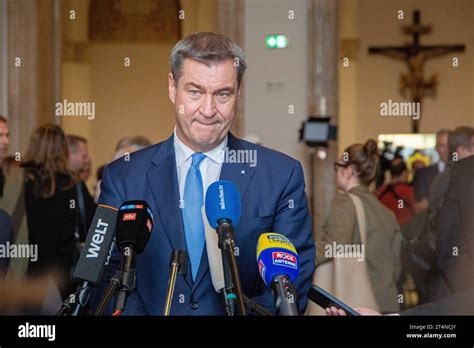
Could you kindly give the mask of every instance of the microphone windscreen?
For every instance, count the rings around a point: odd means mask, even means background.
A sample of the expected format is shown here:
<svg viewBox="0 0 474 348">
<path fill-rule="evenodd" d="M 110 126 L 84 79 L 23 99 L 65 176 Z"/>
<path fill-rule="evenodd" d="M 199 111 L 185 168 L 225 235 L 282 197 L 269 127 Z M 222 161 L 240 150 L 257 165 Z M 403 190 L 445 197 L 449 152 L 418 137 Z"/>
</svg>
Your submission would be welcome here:
<svg viewBox="0 0 474 348">
<path fill-rule="evenodd" d="M 299 271 L 299 262 L 298 255 L 294 246 L 288 238 L 283 235 L 275 233 L 264 233 L 259 238 L 257 248 L 257 261 L 259 272 L 266 285 L 269 286 L 272 280 L 279 275 L 287 275 L 292 283 L 297 278 Z"/>
<path fill-rule="evenodd" d="M 131 245 L 135 246 L 137 254 L 142 252 L 145 248 L 150 237 L 154 222 L 152 213 L 146 201 L 134 200 L 132 201 L 128 201 L 123 203 L 119 210 L 119 213 L 117 218 L 116 239 L 117 244 L 120 249 L 125 245 Z"/>
<path fill-rule="evenodd" d="M 210 226 L 216 229 L 220 220 L 225 219 L 230 220 L 230 222 L 234 228 L 238 225 L 241 213 L 241 199 L 240 194 L 236 186 L 232 182 L 224 180 L 220 180 L 211 184 L 206 191 L 205 204 L 206 215 Z"/>
<path fill-rule="evenodd" d="M 108 261 L 108 258 L 112 249 L 118 212 L 117 208 L 99 204 L 97 208 L 88 232 L 85 243 L 73 274 L 73 277 L 78 280 L 87 281 L 95 285 L 99 284 L 102 278 L 103 273 Z"/>
</svg>

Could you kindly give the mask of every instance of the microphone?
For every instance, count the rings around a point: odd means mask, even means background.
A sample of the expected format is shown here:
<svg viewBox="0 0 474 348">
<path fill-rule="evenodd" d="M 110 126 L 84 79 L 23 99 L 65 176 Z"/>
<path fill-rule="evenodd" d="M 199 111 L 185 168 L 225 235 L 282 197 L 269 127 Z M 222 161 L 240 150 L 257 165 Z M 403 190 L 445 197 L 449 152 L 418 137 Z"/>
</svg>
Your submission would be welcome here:
<svg viewBox="0 0 474 348">
<path fill-rule="evenodd" d="M 170 276 L 169 276 L 167 292 L 165 300 L 164 311 L 164 316 L 169 316 L 170 314 L 171 306 L 175 287 L 177 274 L 179 273 L 186 277 L 187 273 L 187 255 L 186 251 L 178 249 L 179 250 L 173 250 L 171 255 L 170 268 Z"/>
<path fill-rule="evenodd" d="M 116 234 L 116 242 L 121 253 L 120 274 L 120 286 L 116 296 L 115 307 L 113 314 L 114 316 L 122 314 L 125 308 L 128 296 L 134 291 L 136 283 L 136 272 L 135 267 L 136 255 L 141 253 L 145 248 L 150 237 L 154 222 L 153 215 L 146 201 L 135 200 L 124 202 L 120 208 L 117 221 Z"/>
<path fill-rule="evenodd" d="M 297 295 L 292 283 L 298 275 L 299 271 L 299 262 L 297 253 L 295 248 L 289 239 L 283 235 L 275 233 L 264 233 L 259 238 L 257 248 L 257 260 L 259 272 L 266 285 L 271 288 L 275 301 L 275 307 L 278 315 L 291 316 L 298 316 Z"/>
<path fill-rule="evenodd" d="M 241 201 L 240 194 L 236 186 L 231 182 L 223 180 L 219 180 L 210 185 L 206 191 L 205 204 L 205 208 L 208 222 L 211 227 L 217 230 L 218 238 L 218 245 L 221 250 L 222 264 L 224 279 L 224 289 L 223 293 L 226 304 L 226 308 L 228 315 L 232 316 L 237 313 L 237 304 L 241 315 L 245 315 L 245 308 L 236 259 L 234 253 L 235 244 L 232 227 L 238 225 L 241 213 Z"/>
<path fill-rule="evenodd" d="M 59 316 L 68 314 L 72 311 L 71 315 L 78 315 L 80 311 L 87 303 L 89 299 L 89 290 L 91 285 L 99 285 L 106 267 L 109 261 L 114 244 L 113 242 L 116 223 L 117 219 L 118 209 L 107 205 L 99 204 L 96 209 L 92 222 L 89 228 L 86 240 L 73 274 L 74 279 L 82 282 L 76 293 L 70 295 L 64 302 L 61 309 L 55 314 Z"/>
<path fill-rule="evenodd" d="M 88 282 L 92 285 L 99 285 L 103 275 L 104 270 L 107 265 L 112 251 L 115 228 L 117 219 L 118 209 L 110 206 L 99 204 L 97 208 L 86 238 L 85 244 L 73 274 L 73 278 Z"/>
</svg>

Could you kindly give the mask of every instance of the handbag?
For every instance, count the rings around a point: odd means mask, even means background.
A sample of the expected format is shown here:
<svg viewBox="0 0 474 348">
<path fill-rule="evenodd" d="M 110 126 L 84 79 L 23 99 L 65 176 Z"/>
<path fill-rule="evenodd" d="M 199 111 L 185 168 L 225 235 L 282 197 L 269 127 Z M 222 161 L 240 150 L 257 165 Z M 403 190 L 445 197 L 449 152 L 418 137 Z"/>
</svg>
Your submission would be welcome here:
<svg viewBox="0 0 474 348">
<path fill-rule="evenodd" d="M 313 277 L 313 284 L 317 285 L 341 300 L 343 302 L 352 307 L 364 307 L 379 311 L 379 307 L 376 301 L 367 267 L 366 257 L 361 261 L 353 257 L 335 257 L 322 263 L 316 267 Z M 366 222 L 363 204 L 358 196 L 350 193 L 348 193 L 355 207 L 361 240 L 361 245 L 367 246 Z M 324 309 L 315 304 L 310 302 L 306 311 L 306 315 L 326 315 L 325 309 Z"/>
</svg>

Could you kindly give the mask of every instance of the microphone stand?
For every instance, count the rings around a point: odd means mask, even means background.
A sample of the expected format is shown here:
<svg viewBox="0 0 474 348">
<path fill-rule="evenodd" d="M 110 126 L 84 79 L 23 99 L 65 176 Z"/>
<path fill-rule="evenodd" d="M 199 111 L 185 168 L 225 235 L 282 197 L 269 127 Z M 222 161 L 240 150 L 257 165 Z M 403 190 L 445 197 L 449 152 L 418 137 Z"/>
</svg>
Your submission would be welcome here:
<svg viewBox="0 0 474 348">
<path fill-rule="evenodd" d="M 226 303 L 227 312 L 229 316 L 235 315 L 237 305 L 241 316 L 242 315 L 246 315 L 245 307 L 237 264 L 234 253 L 235 244 L 231 226 L 227 219 L 222 222 L 220 222 L 217 228 L 218 238 L 218 245 L 221 250 L 224 276 L 225 287 L 224 292 Z"/>
<path fill-rule="evenodd" d="M 93 314 L 96 316 L 101 316 L 104 312 L 112 297 L 120 286 L 122 282 L 121 281 L 121 272 L 117 271 L 111 279 L 109 283 L 108 287 L 105 293 L 96 309 L 95 313 Z"/>
<path fill-rule="evenodd" d="M 274 316 L 273 313 L 272 313 L 259 304 L 248 298 L 247 296 L 243 295 L 244 300 L 246 305 L 253 311 L 257 314 L 261 316 Z"/>
<path fill-rule="evenodd" d="M 272 280 L 271 287 L 275 300 L 275 304 L 276 310 L 278 315 L 287 316 L 297 316 L 299 315 L 298 311 L 296 293 L 292 283 L 291 283 L 287 275 L 278 275 Z"/>
<path fill-rule="evenodd" d="M 172 251 L 170 265 L 170 276 L 169 276 L 167 292 L 165 300 L 164 311 L 164 316 L 169 316 L 170 314 L 171 306 L 175 287 L 177 274 L 181 274 L 185 276 L 187 275 L 187 255 L 185 251 L 180 249 Z"/>
<path fill-rule="evenodd" d="M 87 281 L 83 281 L 81 285 L 79 285 L 77 291 L 73 294 L 69 295 L 64 301 L 61 306 L 60 310 L 54 315 L 59 316 L 68 316 L 66 315 L 79 316 L 80 312 L 87 304 L 89 300 L 90 294 L 90 286 Z"/>
</svg>

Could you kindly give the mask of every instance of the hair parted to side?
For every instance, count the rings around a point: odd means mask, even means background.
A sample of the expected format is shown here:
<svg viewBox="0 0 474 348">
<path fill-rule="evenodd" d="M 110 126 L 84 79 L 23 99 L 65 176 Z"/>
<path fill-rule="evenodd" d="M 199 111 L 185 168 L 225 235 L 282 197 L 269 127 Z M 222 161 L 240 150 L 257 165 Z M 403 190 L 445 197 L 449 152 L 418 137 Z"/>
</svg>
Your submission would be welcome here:
<svg viewBox="0 0 474 348">
<path fill-rule="evenodd" d="M 171 51 L 170 60 L 170 68 L 174 79 L 177 84 L 182 74 L 182 68 L 184 60 L 188 58 L 199 62 L 209 66 L 231 59 L 233 60 L 237 70 L 237 76 L 238 86 L 240 86 L 246 67 L 245 55 L 240 47 L 227 37 L 220 34 L 209 32 L 196 32 L 182 39 L 175 45 Z"/>
<path fill-rule="evenodd" d="M 0 122 L 3 123 L 8 123 L 8 121 L 4 116 L 0 114 Z"/>
<path fill-rule="evenodd" d="M 25 175 L 27 179 L 34 182 L 34 194 L 39 197 L 44 198 L 52 197 L 56 189 L 56 176 L 59 174 L 64 174 L 71 177 L 70 183 L 65 187 L 61 187 L 61 189 L 67 189 L 75 185 L 74 173 L 68 168 L 68 145 L 66 136 L 61 128 L 57 125 L 48 123 L 37 127 L 32 133 L 22 166 L 25 170 Z"/>
<path fill-rule="evenodd" d="M 379 160 L 378 149 L 376 141 L 370 138 L 365 144 L 354 144 L 345 149 L 344 153 L 347 159 L 346 163 L 352 165 L 355 171 L 355 173 L 361 184 L 369 186 L 372 181 L 374 181 L 377 175 L 379 167 Z"/>
</svg>

